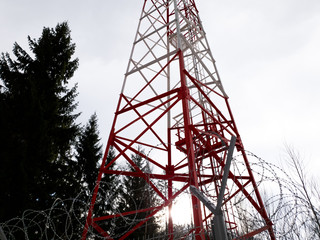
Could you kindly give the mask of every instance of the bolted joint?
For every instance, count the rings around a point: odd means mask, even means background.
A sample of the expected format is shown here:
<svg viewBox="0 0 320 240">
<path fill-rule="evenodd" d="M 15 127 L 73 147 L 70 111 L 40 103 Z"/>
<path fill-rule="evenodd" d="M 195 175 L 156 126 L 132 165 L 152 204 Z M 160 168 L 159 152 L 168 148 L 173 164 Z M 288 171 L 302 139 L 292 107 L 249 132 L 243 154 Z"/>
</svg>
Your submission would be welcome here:
<svg viewBox="0 0 320 240">
<path fill-rule="evenodd" d="M 166 165 L 166 174 L 170 176 L 172 176 L 174 173 L 174 166 L 172 165 Z"/>
<path fill-rule="evenodd" d="M 184 86 L 183 85 L 180 89 L 179 94 L 178 92 L 179 99 L 185 99 L 189 100 L 191 99 L 190 95 L 190 91 L 188 87 Z"/>
</svg>

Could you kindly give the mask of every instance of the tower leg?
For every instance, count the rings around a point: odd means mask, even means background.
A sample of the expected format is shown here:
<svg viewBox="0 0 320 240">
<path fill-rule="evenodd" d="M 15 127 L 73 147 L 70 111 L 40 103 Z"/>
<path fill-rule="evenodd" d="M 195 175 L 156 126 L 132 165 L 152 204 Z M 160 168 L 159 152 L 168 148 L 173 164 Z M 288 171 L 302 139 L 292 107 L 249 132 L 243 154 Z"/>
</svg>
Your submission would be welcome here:
<svg viewBox="0 0 320 240">
<path fill-rule="evenodd" d="M 191 126 L 191 122 L 189 112 L 189 89 L 187 88 L 186 79 L 185 73 L 183 72 L 185 69 L 184 65 L 183 54 L 181 50 L 179 50 L 179 59 L 180 71 L 181 85 L 182 103 L 184 123 L 184 127 L 186 143 L 186 147 L 188 155 L 189 176 L 190 180 L 190 184 L 198 188 L 198 180 L 196 172 L 195 159 L 195 154 L 194 152 Z M 195 196 L 192 196 L 192 201 L 195 230 L 195 235 L 196 240 L 204 240 L 205 238 L 203 227 L 201 210 L 199 198 L 198 200 Z"/>
</svg>

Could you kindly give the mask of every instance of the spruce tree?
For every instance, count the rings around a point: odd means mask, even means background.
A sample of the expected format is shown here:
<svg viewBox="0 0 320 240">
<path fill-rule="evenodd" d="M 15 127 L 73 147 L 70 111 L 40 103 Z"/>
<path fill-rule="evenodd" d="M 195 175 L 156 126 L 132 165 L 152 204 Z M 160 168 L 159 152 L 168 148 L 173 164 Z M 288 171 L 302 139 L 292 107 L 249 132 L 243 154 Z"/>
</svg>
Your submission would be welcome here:
<svg viewBox="0 0 320 240">
<path fill-rule="evenodd" d="M 78 127 L 75 121 L 78 115 L 74 113 L 77 106 L 75 99 L 77 95 L 77 86 L 70 87 L 69 81 L 78 66 L 78 59 L 72 59 L 75 49 L 75 44 L 71 42 L 70 29 L 65 21 L 54 28 L 44 28 L 39 39 L 28 38 L 30 53 L 22 48 L 15 42 L 13 49 L 14 59 L 7 53 L 2 53 L 0 60 L 0 172 L 0 222 L 16 216 L 20 216 L 25 209 L 47 209 L 57 197 L 64 199 L 70 197 L 74 194 L 73 189 L 78 183 L 74 180 L 72 159 L 72 151 L 78 131 Z"/>
<path fill-rule="evenodd" d="M 123 184 L 124 188 L 120 202 L 118 210 L 123 213 L 132 211 L 140 209 L 145 209 L 157 206 L 157 198 L 154 192 L 151 188 L 149 184 L 142 178 L 126 176 L 123 179 Z M 151 212 L 148 211 L 127 215 L 117 219 L 117 226 L 116 233 L 119 238 L 122 235 L 129 229 L 133 227 L 148 216 Z M 152 236 L 157 234 L 159 228 L 159 224 L 157 223 L 157 219 L 153 216 L 143 225 L 131 234 L 127 239 L 145 239 L 149 236 Z M 140 169 L 145 172 L 151 173 L 149 166 L 145 160 L 139 154 L 131 155 L 131 158 Z M 136 171 L 131 165 L 127 164 L 127 168 L 130 171 Z"/>
<path fill-rule="evenodd" d="M 87 195 L 89 195 L 93 190 L 97 179 L 98 171 L 98 163 L 102 157 L 102 147 L 100 143 L 98 128 L 97 116 L 95 112 L 90 118 L 88 123 L 83 130 L 79 138 L 79 141 L 76 148 L 77 154 L 77 158 L 76 156 L 78 168 L 77 179 L 81 183 L 81 187 L 89 189 Z"/>
<path fill-rule="evenodd" d="M 95 187 L 102 158 L 101 146 L 99 136 L 97 119 L 97 115 L 93 114 L 90 118 L 88 123 L 81 132 L 76 149 L 77 153 L 76 159 L 77 169 L 76 177 L 81 184 L 79 191 L 83 191 L 81 195 L 78 196 L 82 199 L 77 199 L 78 201 L 87 203 L 87 207 L 89 207 L 90 199 Z M 121 186 L 119 177 L 113 174 L 103 174 L 100 183 L 97 200 L 94 207 L 94 213 L 100 216 L 116 214 L 118 198 L 121 195 Z M 112 161 L 115 156 L 115 151 L 112 145 L 107 155 L 106 165 L 107 164 Z M 115 226 L 115 221 L 106 221 L 104 227 L 106 229 L 113 233 Z M 86 219 L 85 218 L 88 209 L 76 213 L 81 222 L 84 224 Z M 117 165 L 113 164 L 108 170 L 117 170 Z M 82 230 L 80 225 L 79 232 Z M 89 235 L 92 233 L 90 230 Z"/>
<path fill-rule="evenodd" d="M 96 200 L 94 208 L 94 212 L 95 216 L 104 216 L 111 215 L 119 213 L 119 203 L 121 200 L 123 191 L 123 187 L 119 176 L 114 174 L 103 174 L 100 183 L 99 191 L 98 192 L 98 196 Z M 118 222 L 112 219 L 100 223 L 100 226 L 108 230 L 110 235 L 114 235 L 115 230 L 118 226 Z M 111 146 L 108 152 L 106 161 L 106 165 L 111 162 L 114 158 L 116 154 L 113 146 Z M 119 166 L 114 163 L 107 170 L 119 170 Z"/>
</svg>

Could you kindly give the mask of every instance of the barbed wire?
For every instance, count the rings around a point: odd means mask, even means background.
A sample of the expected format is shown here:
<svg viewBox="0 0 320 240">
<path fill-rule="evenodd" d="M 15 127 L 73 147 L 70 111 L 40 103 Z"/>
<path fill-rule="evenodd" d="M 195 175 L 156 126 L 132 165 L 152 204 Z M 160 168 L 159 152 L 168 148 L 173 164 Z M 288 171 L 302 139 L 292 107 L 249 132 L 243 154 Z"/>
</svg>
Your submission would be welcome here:
<svg viewBox="0 0 320 240">
<path fill-rule="evenodd" d="M 250 166 L 258 186 L 259 190 L 262 195 L 265 207 L 271 220 L 274 224 L 273 228 L 277 239 L 319 239 L 319 235 L 309 227 L 313 226 L 312 218 L 310 216 L 310 207 L 303 196 L 301 196 L 299 186 L 294 178 L 286 171 L 282 168 L 259 157 L 250 151 L 246 151 L 246 155 L 250 157 Z M 243 198 L 239 202 L 234 204 L 238 212 L 242 212 L 243 219 L 238 213 L 238 223 L 245 222 L 249 228 L 253 228 L 258 223 L 264 224 L 262 220 L 254 212 L 251 205 L 241 205 Z M 233 164 L 239 167 L 242 163 L 235 156 Z M 263 233 L 258 237 L 263 237 L 260 239 L 267 239 L 267 235 Z"/>
<path fill-rule="evenodd" d="M 308 203 L 300 193 L 299 187 L 294 179 L 282 168 L 272 163 L 266 161 L 251 152 L 246 151 L 246 155 L 250 157 L 250 165 L 258 187 L 262 195 L 265 207 L 272 222 L 277 239 L 316 239 L 319 237 L 312 228 L 313 224 Z M 85 223 L 86 214 L 90 205 L 91 194 L 88 194 L 88 189 L 84 189 L 75 198 L 63 200 L 61 199 L 56 199 L 50 208 L 45 210 L 25 210 L 21 217 L 17 217 L 0 224 L 7 240 L 24 239 L 42 239 L 46 240 L 59 239 L 67 240 L 72 239 L 80 239 Z M 265 226 L 263 219 L 255 211 L 251 204 L 247 204 L 245 196 L 235 197 L 232 205 L 235 210 L 234 216 L 239 227 L 242 232 L 251 231 L 259 226 Z M 123 229 L 123 233 L 118 233 L 113 237 L 117 238 L 129 230 L 133 226 L 142 220 L 140 215 L 136 214 L 130 215 L 122 215 L 120 210 L 115 202 L 118 196 L 113 192 L 107 191 L 112 188 L 112 183 L 106 182 L 102 182 L 103 187 L 98 195 L 102 198 L 102 204 L 108 205 L 108 212 L 117 213 L 126 225 Z M 187 224 L 184 226 L 175 226 L 174 239 L 194 239 L 194 232 L 191 231 L 192 226 Z M 146 239 L 168 239 L 168 235 L 166 235 L 166 220 L 164 220 L 166 214 L 162 211 L 156 217 L 162 228 L 160 233 L 150 236 L 146 236 Z M 244 170 L 244 164 L 238 156 L 234 156 L 232 163 L 232 170 L 237 171 L 240 175 Z M 89 230 L 88 239 L 105 239 L 90 228 Z M 253 239 L 268 239 L 268 233 L 264 232 Z M 135 209 L 139 209 L 140 203 L 133 199 L 131 199 Z M 115 218 L 111 218 L 108 224 L 115 228 L 116 226 Z M 129 197 L 131 193 L 142 189 L 127 189 Z M 188 189 L 183 194 L 190 196 Z M 178 191 L 179 187 L 173 190 L 173 192 Z M 153 184 L 158 184 L 154 180 Z M 319 209 L 316 210 L 320 213 Z"/>
</svg>

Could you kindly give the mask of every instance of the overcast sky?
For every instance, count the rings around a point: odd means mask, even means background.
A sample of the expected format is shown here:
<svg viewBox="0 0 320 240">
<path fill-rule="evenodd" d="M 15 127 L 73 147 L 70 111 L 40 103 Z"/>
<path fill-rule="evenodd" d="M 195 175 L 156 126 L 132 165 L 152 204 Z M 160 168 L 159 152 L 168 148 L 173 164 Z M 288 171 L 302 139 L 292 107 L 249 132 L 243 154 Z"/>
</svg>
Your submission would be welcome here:
<svg viewBox="0 0 320 240">
<path fill-rule="evenodd" d="M 217 66 L 225 89 L 229 97 L 232 110 L 246 149 L 267 160 L 275 163 L 281 161 L 285 142 L 295 147 L 309 163 L 309 167 L 320 162 L 319 154 L 320 114 L 320 1 L 314 0 L 197 0 L 197 4 L 210 47 L 217 62 Z M 85 123 L 96 110 L 99 119 L 100 133 L 104 144 L 107 139 L 132 45 L 142 6 L 143 0 L 89 0 L 57 0 L 53 1 L 43 0 L 0 0 L 0 52 L 11 52 L 13 44 L 16 40 L 22 47 L 27 48 L 27 35 L 38 39 L 44 26 L 53 28 L 59 22 L 68 21 L 73 39 L 77 46 L 76 55 L 80 61 L 80 65 L 72 81 L 79 83 L 79 109 L 82 113 L 79 121 Z"/>
</svg>

